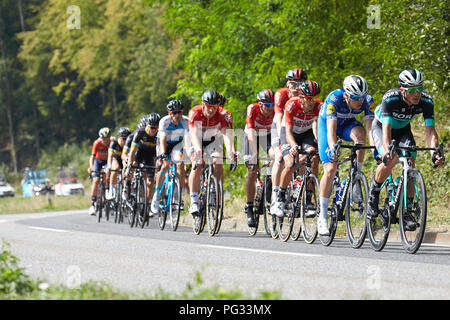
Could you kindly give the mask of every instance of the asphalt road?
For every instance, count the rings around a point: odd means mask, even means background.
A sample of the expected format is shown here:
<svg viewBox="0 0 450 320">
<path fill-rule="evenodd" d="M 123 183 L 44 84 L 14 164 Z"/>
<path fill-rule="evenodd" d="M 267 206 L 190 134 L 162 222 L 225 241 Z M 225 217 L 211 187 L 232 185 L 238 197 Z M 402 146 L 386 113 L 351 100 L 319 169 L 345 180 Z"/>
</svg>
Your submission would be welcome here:
<svg viewBox="0 0 450 320">
<path fill-rule="evenodd" d="M 179 292 L 195 281 L 195 273 L 200 271 L 205 286 L 216 285 L 226 288 L 240 288 L 255 298 L 260 290 L 279 290 L 285 299 L 450 299 L 450 246 L 423 245 L 415 256 L 405 253 L 400 243 L 390 242 L 382 252 L 374 252 L 367 241 L 359 250 L 351 249 L 345 239 L 336 239 L 330 247 L 323 247 L 318 240 L 310 246 L 301 240 L 284 242 L 267 237 L 263 232 L 251 238 L 246 231 L 224 230 L 212 238 L 205 232 L 199 235 L 194 234 L 191 227 L 182 226 L 174 233 L 168 225 L 163 232 L 157 226 L 157 220 L 153 218 L 149 227 L 132 229 L 126 224 L 117 225 L 112 222 L 97 223 L 96 218 L 90 216 L 84 211 L 76 211 L 5 215 L 0 216 L 0 238 L 9 242 L 12 253 L 20 259 L 20 266 L 25 268 L 27 273 L 34 277 L 75 287 L 86 280 L 104 281 L 120 289 L 133 292 L 142 291 L 152 293 L 159 287 L 170 292 Z"/>
</svg>

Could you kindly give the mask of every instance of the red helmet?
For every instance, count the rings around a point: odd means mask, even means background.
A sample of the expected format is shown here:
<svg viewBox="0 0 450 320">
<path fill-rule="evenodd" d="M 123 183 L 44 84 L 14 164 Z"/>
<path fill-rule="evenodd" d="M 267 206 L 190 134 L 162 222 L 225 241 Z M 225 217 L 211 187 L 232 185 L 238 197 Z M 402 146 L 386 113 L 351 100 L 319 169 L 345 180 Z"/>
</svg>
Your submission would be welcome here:
<svg viewBox="0 0 450 320">
<path fill-rule="evenodd" d="M 307 80 L 307 76 L 306 72 L 299 68 L 296 68 L 289 70 L 286 75 L 286 80 L 291 81 L 303 81 Z"/>
<path fill-rule="evenodd" d="M 261 90 L 257 95 L 257 98 L 259 102 L 268 103 L 274 103 L 274 94 L 272 90 L 270 89 L 263 89 L 265 90 Z"/>
</svg>

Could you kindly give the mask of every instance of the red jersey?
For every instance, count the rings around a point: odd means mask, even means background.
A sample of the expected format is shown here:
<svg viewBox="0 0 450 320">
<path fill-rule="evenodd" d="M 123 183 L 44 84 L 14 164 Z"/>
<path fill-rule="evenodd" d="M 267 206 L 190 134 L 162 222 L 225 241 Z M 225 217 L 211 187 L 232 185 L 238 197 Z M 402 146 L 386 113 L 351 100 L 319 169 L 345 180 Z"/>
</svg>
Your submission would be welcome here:
<svg viewBox="0 0 450 320">
<path fill-rule="evenodd" d="M 219 133 L 223 129 L 232 128 L 232 116 L 230 112 L 221 107 L 219 107 L 215 115 L 209 119 L 203 114 L 202 105 L 197 105 L 192 108 L 189 113 L 189 121 L 188 123 L 190 128 L 197 127 L 201 127 L 203 134 L 203 139 L 208 140 L 212 137 Z"/>
<path fill-rule="evenodd" d="M 108 157 L 109 141 L 107 145 L 104 145 L 102 140 L 103 139 L 99 138 L 98 139 L 94 141 L 91 154 L 94 154 L 96 158 L 102 161 L 107 161 Z M 110 140 L 110 142 L 112 138 L 111 136 Z"/>
<path fill-rule="evenodd" d="M 246 123 L 244 131 L 246 134 L 248 131 L 248 129 L 254 129 L 258 131 L 258 135 L 266 135 L 270 134 L 271 126 L 273 121 L 274 113 L 273 111 L 268 117 L 263 116 L 259 102 L 258 103 L 250 104 L 247 108 L 247 112 Z"/>
<path fill-rule="evenodd" d="M 275 105 L 274 107 L 275 113 L 284 113 L 284 110 L 286 102 L 289 100 L 289 92 L 288 88 L 281 88 L 283 89 L 279 89 L 275 94 L 274 101 L 275 101 Z"/>
<path fill-rule="evenodd" d="M 320 109 L 323 103 L 321 100 L 317 99 L 315 103 L 314 108 L 309 113 L 305 113 L 302 106 L 301 101 L 299 97 L 294 97 L 286 102 L 285 106 L 284 117 L 282 122 L 282 126 L 285 126 L 285 124 L 293 125 L 293 133 L 298 134 L 302 133 L 312 128 L 312 125 L 315 119 L 318 117 Z"/>
</svg>

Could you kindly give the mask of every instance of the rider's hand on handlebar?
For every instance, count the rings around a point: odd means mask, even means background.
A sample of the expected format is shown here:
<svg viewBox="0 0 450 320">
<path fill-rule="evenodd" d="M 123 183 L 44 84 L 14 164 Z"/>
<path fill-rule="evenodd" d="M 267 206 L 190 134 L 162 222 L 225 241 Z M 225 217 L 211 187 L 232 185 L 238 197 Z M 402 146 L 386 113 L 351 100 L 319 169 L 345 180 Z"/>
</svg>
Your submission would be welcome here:
<svg viewBox="0 0 450 320">
<path fill-rule="evenodd" d="M 442 156 L 441 157 L 437 151 L 435 152 L 434 152 L 432 157 L 432 161 L 435 167 L 440 166 L 444 164 L 444 158 Z"/>
<path fill-rule="evenodd" d="M 298 155 L 298 150 L 299 152 L 300 148 L 297 144 L 296 146 L 292 147 L 291 146 L 290 153 L 293 157 L 294 156 Z"/>
</svg>

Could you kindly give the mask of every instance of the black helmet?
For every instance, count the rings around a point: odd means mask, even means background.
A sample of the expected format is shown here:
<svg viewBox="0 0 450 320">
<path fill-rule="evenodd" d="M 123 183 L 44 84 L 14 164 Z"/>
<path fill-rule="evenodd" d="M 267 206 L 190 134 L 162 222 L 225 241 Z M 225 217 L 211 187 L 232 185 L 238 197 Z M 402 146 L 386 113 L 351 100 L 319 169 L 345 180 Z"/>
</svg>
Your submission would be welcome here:
<svg viewBox="0 0 450 320">
<path fill-rule="evenodd" d="M 176 99 L 169 101 L 169 103 L 167 105 L 167 110 L 171 112 L 174 111 L 178 111 L 183 110 L 183 105 L 181 101 Z"/>
<path fill-rule="evenodd" d="M 302 95 L 311 97 L 315 97 L 319 95 L 320 91 L 320 87 L 319 84 L 314 81 L 308 80 L 303 82 L 302 82 L 300 86 L 301 94 Z"/>
<path fill-rule="evenodd" d="M 224 107 L 225 103 L 226 103 L 226 99 L 224 95 L 220 93 L 219 94 L 220 100 L 219 105 L 220 107 Z"/>
<path fill-rule="evenodd" d="M 160 119 L 160 115 L 157 113 L 153 113 L 149 114 L 146 120 L 146 124 L 147 123 L 151 126 L 153 126 L 157 127 L 159 124 Z"/>
<path fill-rule="evenodd" d="M 127 138 L 131 133 L 130 129 L 127 127 L 120 127 L 118 131 L 118 137 Z"/>
<path fill-rule="evenodd" d="M 213 106 L 215 105 L 219 105 L 221 101 L 220 94 L 216 91 L 211 90 L 203 93 L 202 98 L 202 100 L 205 104 Z"/>
<path fill-rule="evenodd" d="M 141 118 L 136 128 L 139 129 L 140 129 L 146 126 L 147 119 L 148 115 L 146 115 L 142 117 Z"/>
<path fill-rule="evenodd" d="M 257 95 L 257 98 L 259 102 L 268 103 L 273 103 L 274 101 L 274 95 L 272 90 L 270 89 L 263 89 L 265 90 L 261 90 Z"/>
<path fill-rule="evenodd" d="M 110 137 L 110 129 L 108 127 L 104 127 L 99 130 L 98 134 L 100 138 L 106 138 Z"/>
<path fill-rule="evenodd" d="M 286 75 L 286 80 L 291 81 L 303 81 L 307 80 L 307 76 L 306 72 L 299 68 L 296 68 L 289 70 Z"/>
</svg>

